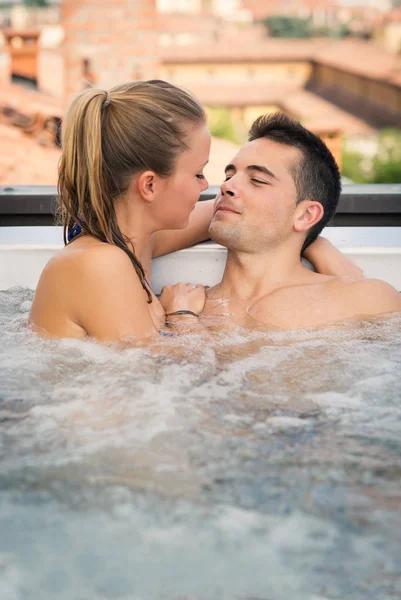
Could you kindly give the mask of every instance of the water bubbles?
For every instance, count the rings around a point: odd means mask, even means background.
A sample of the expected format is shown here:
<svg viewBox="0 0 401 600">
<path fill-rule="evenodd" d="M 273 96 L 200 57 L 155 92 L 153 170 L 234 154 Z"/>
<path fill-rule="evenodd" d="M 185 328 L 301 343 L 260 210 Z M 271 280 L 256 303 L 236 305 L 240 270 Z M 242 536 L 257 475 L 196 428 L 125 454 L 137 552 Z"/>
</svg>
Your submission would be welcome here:
<svg viewBox="0 0 401 600">
<path fill-rule="evenodd" d="M 200 600 L 226 599 L 317 600 L 351 597 L 357 600 L 385 600 L 401 595 L 400 485 L 401 383 L 401 316 L 365 321 L 351 327 L 332 326 L 323 331 L 251 332 L 238 328 L 208 336 L 194 335 L 169 339 L 171 354 L 140 348 L 122 350 L 112 344 L 98 344 L 91 340 L 46 340 L 37 338 L 26 324 L 33 292 L 20 288 L 0 293 L 0 532 L 0 599 L 5 600 L 89 599 Z"/>
</svg>

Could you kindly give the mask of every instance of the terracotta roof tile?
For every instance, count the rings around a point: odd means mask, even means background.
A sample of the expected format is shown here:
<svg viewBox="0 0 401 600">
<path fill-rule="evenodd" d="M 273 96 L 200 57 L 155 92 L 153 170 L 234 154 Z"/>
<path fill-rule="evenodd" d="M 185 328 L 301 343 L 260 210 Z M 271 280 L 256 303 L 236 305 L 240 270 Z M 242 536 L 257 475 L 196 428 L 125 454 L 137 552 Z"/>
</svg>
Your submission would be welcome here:
<svg viewBox="0 0 401 600">
<path fill-rule="evenodd" d="M 328 42 L 314 57 L 317 62 L 339 68 L 345 71 L 375 79 L 392 81 L 393 77 L 401 72 L 401 58 L 395 54 L 387 52 L 371 43 L 365 41 L 354 39 L 344 39 L 346 40 Z"/>
<path fill-rule="evenodd" d="M 239 34 L 230 44 L 224 41 L 214 43 L 196 44 L 184 48 L 172 47 L 166 47 L 161 52 L 161 61 L 165 64 L 171 63 L 218 62 L 260 61 L 277 60 L 310 60 L 327 45 L 327 38 L 317 38 L 305 40 L 288 40 L 268 38 L 257 40 L 248 39 L 243 42 Z"/>
<path fill-rule="evenodd" d="M 212 82 L 187 83 L 178 81 L 178 85 L 182 85 L 188 89 L 199 99 L 201 103 L 210 106 L 242 107 L 256 105 L 274 104 L 286 94 L 290 94 L 299 89 L 299 84 L 277 84 L 254 82 L 250 82 L 245 84 L 233 83 L 222 83 L 218 81 Z"/>
<path fill-rule="evenodd" d="M 55 185 L 57 180 L 57 167 L 61 152 L 60 150 L 54 147 L 42 147 L 31 137 L 13 126 L 0 123 L 0 185 Z"/>
<path fill-rule="evenodd" d="M 18 110 L 19 109 L 25 114 L 40 112 L 48 116 L 62 117 L 63 109 L 61 101 L 48 95 L 35 90 L 31 90 L 19 85 L 10 83 L 8 84 L 0 82 L 0 105 L 8 105 Z"/>
<path fill-rule="evenodd" d="M 316 133 L 327 130 L 337 130 L 349 134 L 368 134 L 373 132 L 374 128 L 370 127 L 364 120 L 352 115 L 344 110 L 311 92 L 301 88 L 289 94 L 284 94 L 279 102 L 280 108 L 302 122 L 308 128 L 312 130 Z"/>
</svg>

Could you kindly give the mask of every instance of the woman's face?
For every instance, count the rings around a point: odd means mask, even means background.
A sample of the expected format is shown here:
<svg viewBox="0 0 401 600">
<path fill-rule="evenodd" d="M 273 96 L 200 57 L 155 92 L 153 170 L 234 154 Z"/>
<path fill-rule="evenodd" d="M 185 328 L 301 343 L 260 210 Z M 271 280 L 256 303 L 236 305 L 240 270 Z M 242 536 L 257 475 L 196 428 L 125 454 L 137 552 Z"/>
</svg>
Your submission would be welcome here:
<svg viewBox="0 0 401 600">
<path fill-rule="evenodd" d="M 200 193 L 208 188 L 208 183 L 203 174 L 203 170 L 209 159 L 211 139 L 206 123 L 190 127 L 187 136 L 188 149 L 181 153 L 177 160 L 173 174 L 164 180 L 164 183 L 158 204 L 158 215 L 164 229 L 181 229 L 187 226 L 189 217 L 199 198 Z"/>
</svg>

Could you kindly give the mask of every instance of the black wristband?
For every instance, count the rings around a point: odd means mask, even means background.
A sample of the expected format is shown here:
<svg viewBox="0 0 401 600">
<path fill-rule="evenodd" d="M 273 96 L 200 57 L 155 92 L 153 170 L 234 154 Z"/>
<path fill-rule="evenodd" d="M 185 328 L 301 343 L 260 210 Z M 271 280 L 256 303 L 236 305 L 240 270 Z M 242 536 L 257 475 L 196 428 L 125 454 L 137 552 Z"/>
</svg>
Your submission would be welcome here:
<svg viewBox="0 0 401 600">
<path fill-rule="evenodd" d="M 166 317 L 177 315 L 191 315 L 197 317 L 199 317 L 199 315 L 192 311 L 188 310 L 177 310 L 177 311 L 170 313 L 166 313 Z"/>
</svg>

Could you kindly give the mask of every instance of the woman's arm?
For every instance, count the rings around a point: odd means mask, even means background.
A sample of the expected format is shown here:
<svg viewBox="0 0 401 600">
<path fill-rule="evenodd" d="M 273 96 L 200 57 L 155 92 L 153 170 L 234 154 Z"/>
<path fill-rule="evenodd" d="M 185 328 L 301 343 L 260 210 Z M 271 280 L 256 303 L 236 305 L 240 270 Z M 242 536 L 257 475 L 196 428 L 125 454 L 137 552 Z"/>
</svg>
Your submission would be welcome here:
<svg viewBox="0 0 401 600">
<path fill-rule="evenodd" d="M 311 244 L 304 252 L 303 255 L 314 267 L 318 273 L 327 275 L 340 276 L 352 276 L 360 278 L 364 276 L 362 269 L 356 265 L 353 261 L 349 259 L 328 240 L 319 236 L 316 241 Z"/>
<path fill-rule="evenodd" d="M 170 253 L 193 245 L 208 239 L 208 230 L 213 214 L 214 200 L 198 201 L 193 211 L 190 216 L 190 220 L 188 226 L 182 230 L 167 230 L 154 233 L 152 237 L 152 258 L 165 255 Z"/>
</svg>

